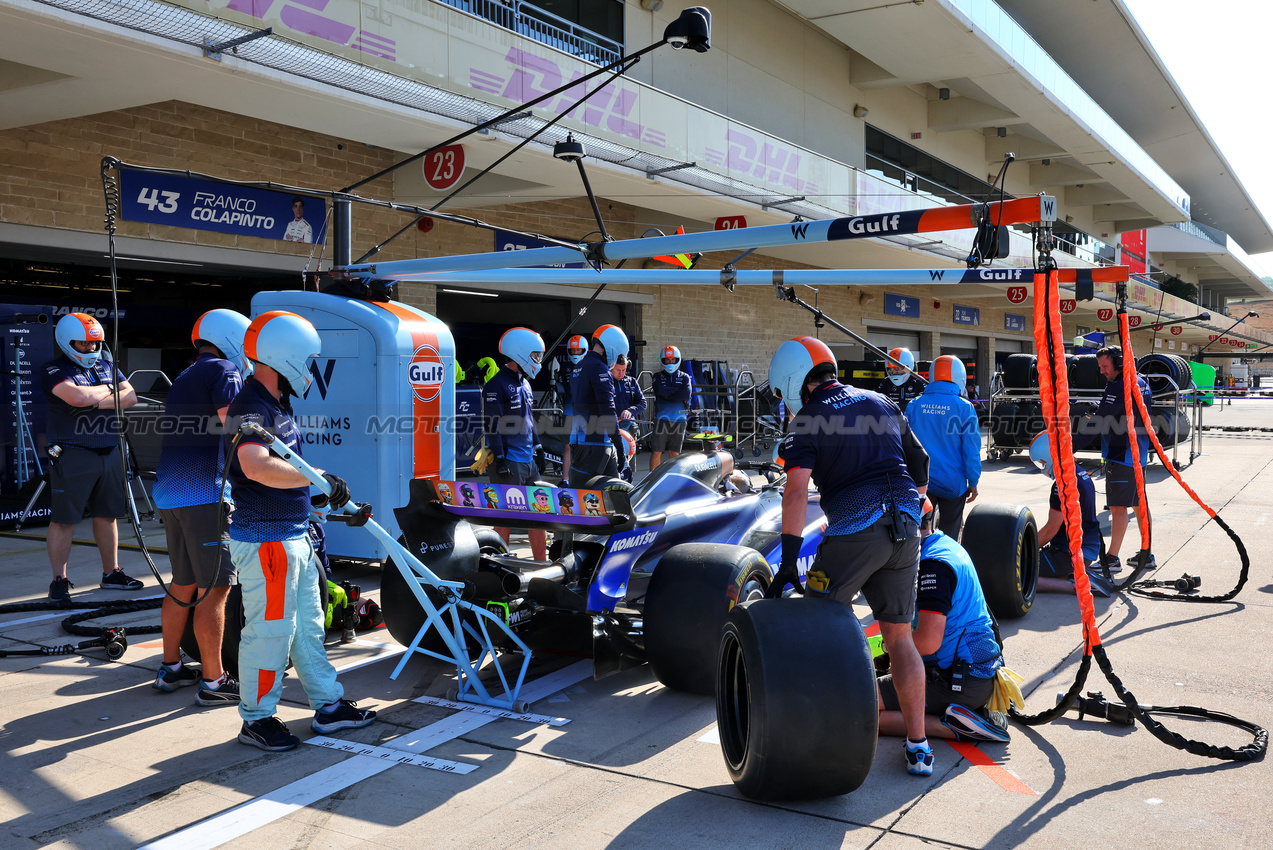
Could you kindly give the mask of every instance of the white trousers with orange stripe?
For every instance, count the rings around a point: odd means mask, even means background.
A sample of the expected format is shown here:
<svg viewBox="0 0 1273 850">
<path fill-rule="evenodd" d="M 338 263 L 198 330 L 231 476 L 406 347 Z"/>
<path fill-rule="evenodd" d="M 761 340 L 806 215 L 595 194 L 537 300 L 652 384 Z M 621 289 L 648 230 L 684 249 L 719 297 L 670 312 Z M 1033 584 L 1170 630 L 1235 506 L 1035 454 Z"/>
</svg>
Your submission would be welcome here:
<svg viewBox="0 0 1273 850">
<path fill-rule="evenodd" d="M 230 541 L 231 558 L 238 570 L 246 621 L 239 646 L 240 701 L 239 714 L 248 723 L 272 716 L 280 699 L 284 672 L 289 657 L 314 710 L 343 698 L 343 689 L 323 647 L 325 616 L 321 604 L 318 581 L 321 571 L 308 536 L 285 541 L 258 543 Z"/>
</svg>

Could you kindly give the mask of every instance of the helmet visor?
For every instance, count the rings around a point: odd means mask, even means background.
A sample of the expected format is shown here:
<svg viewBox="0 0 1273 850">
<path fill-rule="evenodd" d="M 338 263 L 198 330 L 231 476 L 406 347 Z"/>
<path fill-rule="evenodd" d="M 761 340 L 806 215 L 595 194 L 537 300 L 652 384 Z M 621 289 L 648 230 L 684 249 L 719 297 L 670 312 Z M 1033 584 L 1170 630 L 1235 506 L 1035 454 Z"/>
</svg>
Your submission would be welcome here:
<svg viewBox="0 0 1273 850">
<path fill-rule="evenodd" d="M 902 366 L 891 363 L 886 365 L 886 374 L 892 376 L 898 376 L 908 374 L 909 370 Z"/>
<path fill-rule="evenodd" d="M 533 363 L 539 364 L 542 362 L 543 352 L 541 351 L 532 351 L 529 356 Z"/>
<path fill-rule="evenodd" d="M 76 350 L 85 353 L 97 352 L 101 350 L 103 343 L 99 340 L 73 340 L 72 343 Z"/>
<path fill-rule="evenodd" d="M 677 363 L 678 359 L 674 357 L 666 356 L 661 359 L 662 364 L 667 365 L 673 365 Z"/>
</svg>

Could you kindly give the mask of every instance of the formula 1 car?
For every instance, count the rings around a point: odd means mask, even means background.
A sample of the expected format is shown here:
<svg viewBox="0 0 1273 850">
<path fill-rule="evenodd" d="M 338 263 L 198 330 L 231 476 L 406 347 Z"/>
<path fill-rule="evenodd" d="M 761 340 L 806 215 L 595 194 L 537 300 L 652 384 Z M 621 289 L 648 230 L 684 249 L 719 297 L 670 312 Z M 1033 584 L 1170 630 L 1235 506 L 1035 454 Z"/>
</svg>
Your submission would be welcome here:
<svg viewBox="0 0 1273 850">
<path fill-rule="evenodd" d="M 651 472 L 634 488 L 620 480 L 599 478 L 580 489 L 416 480 L 409 506 L 396 511 L 406 546 L 443 579 L 465 582 L 470 598 L 497 613 L 530 648 L 592 655 L 597 677 L 648 662 L 659 681 L 676 690 L 713 694 L 719 637 L 727 615 L 736 604 L 763 597 L 780 562 L 781 489 L 786 480 L 780 467 L 765 461 L 738 461 L 723 452 L 682 454 Z M 969 514 L 965 536 L 997 616 L 1022 617 L 1031 607 L 1037 575 L 1037 532 L 1028 507 L 981 504 Z M 405 589 L 403 572 L 387 565 L 382 581 L 382 605 L 387 628 L 398 643 L 409 644 L 425 620 L 418 602 Z M 511 556 L 498 535 L 485 525 L 552 529 L 559 533 L 546 564 Z M 802 576 L 811 564 L 827 524 L 816 491 L 811 491 L 799 566 Z"/>
</svg>

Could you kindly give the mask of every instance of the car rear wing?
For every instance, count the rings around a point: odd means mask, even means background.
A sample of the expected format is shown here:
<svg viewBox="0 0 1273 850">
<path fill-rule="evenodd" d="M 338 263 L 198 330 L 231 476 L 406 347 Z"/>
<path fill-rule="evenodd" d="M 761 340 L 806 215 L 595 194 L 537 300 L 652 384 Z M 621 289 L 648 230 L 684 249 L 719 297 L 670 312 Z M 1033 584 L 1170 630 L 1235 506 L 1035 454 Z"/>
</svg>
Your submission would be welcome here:
<svg viewBox="0 0 1273 850">
<path fill-rule="evenodd" d="M 598 488 L 560 488 L 544 483 L 529 485 L 505 485 L 474 481 L 446 481 L 418 480 L 413 482 L 412 497 L 419 496 L 429 508 L 455 519 L 462 519 L 476 525 L 543 529 L 555 531 L 606 535 L 625 530 L 633 525 L 633 514 L 627 490 Z"/>
</svg>

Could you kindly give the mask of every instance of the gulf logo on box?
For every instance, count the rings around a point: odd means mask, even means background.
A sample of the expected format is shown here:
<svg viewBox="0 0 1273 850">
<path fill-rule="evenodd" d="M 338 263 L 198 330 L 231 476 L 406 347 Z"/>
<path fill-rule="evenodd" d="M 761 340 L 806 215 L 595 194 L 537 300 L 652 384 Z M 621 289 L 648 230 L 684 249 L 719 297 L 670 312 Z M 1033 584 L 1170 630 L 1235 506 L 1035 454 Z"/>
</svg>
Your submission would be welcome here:
<svg viewBox="0 0 1273 850">
<path fill-rule="evenodd" d="M 407 369 L 408 379 L 416 398 L 424 402 L 430 402 L 437 398 L 440 393 L 445 377 L 445 366 L 438 351 L 432 345 L 424 344 L 416 348 Z"/>
</svg>

